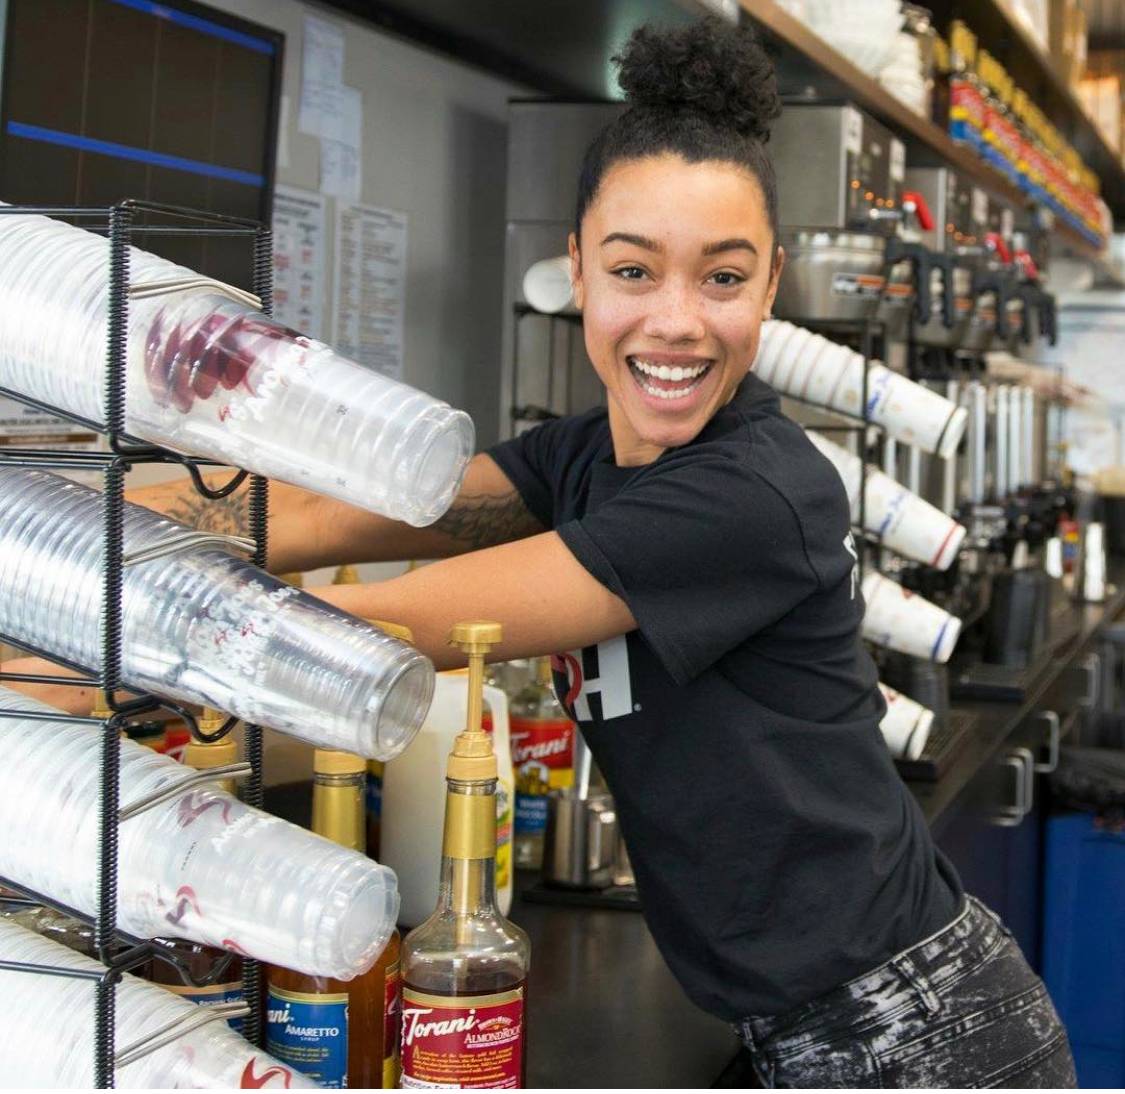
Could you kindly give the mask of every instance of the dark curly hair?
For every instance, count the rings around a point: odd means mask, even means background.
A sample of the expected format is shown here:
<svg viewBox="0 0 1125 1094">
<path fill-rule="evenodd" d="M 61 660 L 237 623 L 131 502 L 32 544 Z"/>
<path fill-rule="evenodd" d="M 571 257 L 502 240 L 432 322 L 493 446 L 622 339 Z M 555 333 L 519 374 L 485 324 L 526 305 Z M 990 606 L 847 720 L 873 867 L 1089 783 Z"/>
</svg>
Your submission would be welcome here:
<svg viewBox="0 0 1125 1094">
<path fill-rule="evenodd" d="M 776 175 L 765 148 L 771 123 L 781 110 L 773 64 L 750 27 L 734 27 L 710 17 L 687 25 L 658 30 L 645 25 L 635 30 L 622 53 L 613 58 L 630 108 L 607 126 L 587 149 L 579 178 L 576 218 L 576 234 L 607 170 L 617 162 L 672 152 L 692 164 L 712 160 L 733 163 L 746 169 L 759 181 L 775 241 L 779 231 Z"/>
</svg>

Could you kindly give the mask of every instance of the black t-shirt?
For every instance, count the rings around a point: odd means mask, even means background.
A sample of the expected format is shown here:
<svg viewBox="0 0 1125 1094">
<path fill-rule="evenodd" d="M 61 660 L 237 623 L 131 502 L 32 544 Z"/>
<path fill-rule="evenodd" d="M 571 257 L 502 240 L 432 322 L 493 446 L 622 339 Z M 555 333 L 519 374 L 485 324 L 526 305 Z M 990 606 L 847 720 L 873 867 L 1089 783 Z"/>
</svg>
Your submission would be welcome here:
<svg viewBox="0 0 1125 1094">
<path fill-rule="evenodd" d="M 858 638 L 863 609 L 844 488 L 836 471 L 780 409 L 775 392 L 751 373 L 695 440 L 640 468 L 617 467 L 605 409 L 551 422 L 489 450 L 537 519 L 557 532 L 586 570 L 629 605 L 638 629 L 623 637 L 554 658 L 559 697 L 579 724 L 614 797 L 650 930 L 674 974 L 697 1005 L 726 1020 L 781 1013 L 873 967 L 949 923 L 961 896 L 956 874 L 932 844 L 923 816 L 892 764 L 878 727 L 886 706 L 877 688 L 875 666 Z"/>
</svg>

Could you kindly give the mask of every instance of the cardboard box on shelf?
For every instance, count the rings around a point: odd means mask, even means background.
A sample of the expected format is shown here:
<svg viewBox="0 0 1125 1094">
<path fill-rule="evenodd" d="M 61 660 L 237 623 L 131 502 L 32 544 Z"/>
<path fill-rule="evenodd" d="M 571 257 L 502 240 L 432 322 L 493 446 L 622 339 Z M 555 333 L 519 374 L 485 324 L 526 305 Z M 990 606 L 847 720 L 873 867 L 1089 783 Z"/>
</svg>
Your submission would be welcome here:
<svg viewBox="0 0 1125 1094">
<path fill-rule="evenodd" d="M 1057 71 L 1073 88 L 1084 74 L 1087 51 L 1087 26 L 1085 13 L 1078 0 L 1050 0 L 1049 27 L 1049 53 L 1051 62 Z"/>
<path fill-rule="evenodd" d="M 1110 75 L 1087 76 L 1078 84 L 1078 93 L 1087 114 L 1099 130 L 1107 143 L 1114 151 L 1121 152 L 1122 103 L 1121 96 L 1121 78 L 1115 74 Z"/>
</svg>

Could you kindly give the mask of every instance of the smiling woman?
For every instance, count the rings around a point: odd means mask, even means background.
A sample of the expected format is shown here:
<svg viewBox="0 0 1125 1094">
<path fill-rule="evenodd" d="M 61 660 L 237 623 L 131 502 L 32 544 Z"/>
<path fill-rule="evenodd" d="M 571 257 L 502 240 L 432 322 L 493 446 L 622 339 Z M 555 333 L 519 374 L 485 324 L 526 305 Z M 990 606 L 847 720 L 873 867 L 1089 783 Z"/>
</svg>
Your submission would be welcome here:
<svg viewBox="0 0 1125 1094">
<path fill-rule="evenodd" d="M 777 229 L 777 187 L 764 145 L 779 103 L 768 58 L 750 32 L 707 20 L 669 31 L 640 30 L 619 60 L 630 107 L 595 141 L 584 160 L 570 260 L 590 358 L 607 391 L 607 408 L 553 421 L 475 456 L 451 510 L 429 529 L 416 529 L 284 486 L 271 491 L 271 567 L 281 572 L 343 562 L 419 557 L 444 559 L 389 582 L 318 590 L 320 595 L 358 615 L 406 623 L 439 667 L 455 663 L 444 641 L 456 620 L 492 617 L 505 625 L 496 660 L 552 653 L 556 687 L 610 785 L 652 935 L 686 993 L 702 1008 L 736 1025 L 764 1082 L 787 1086 L 1074 1086 L 1069 1048 L 1049 999 L 1001 923 L 963 892 L 957 875 L 933 844 L 919 808 L 895 770 L 878 728 L 886 708 L 859 633 L 864 610 L 841 478 L 750 369 L 783 267 Z M 180 514 L 186 489 L 155 488 L 133 499 Z"/>
</svg>

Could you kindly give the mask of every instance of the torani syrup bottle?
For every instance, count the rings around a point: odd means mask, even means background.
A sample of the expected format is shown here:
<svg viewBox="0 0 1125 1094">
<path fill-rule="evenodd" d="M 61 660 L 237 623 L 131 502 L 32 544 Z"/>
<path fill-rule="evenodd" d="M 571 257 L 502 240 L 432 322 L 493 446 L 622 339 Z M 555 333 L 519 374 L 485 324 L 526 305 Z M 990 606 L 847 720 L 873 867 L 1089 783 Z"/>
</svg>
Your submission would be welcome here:
<svg viewBox="0 0 1125 1094">
<path fill-rule="evenodd" d="M 147 974 L 149 979 L 183 998 L 201 1005 L 214 1005 L 229 1002 L 242 1002 L 244 998 L 241 957 L 235 956 L 220 977 L 219 982 L 203 986 L 185 984 L 173 966 L 155 958 L 149 963 Z M 238 750 L 233 734 L 229 733 L 220 740 L 211 742 L 192 739 L 184 750 L 184 763 L 200 770 L 214 769 L 238 762 Z M 225 955 L 225 951 L 187 940 L 169 939 L 160 943 L 162 950 L 174 952 L 193 977 L 199 979 L 205 977 Z M 198 727 L 204 734 L 213 734 L 226 722 L 226 715 L 205 707 Z M 232 794 L 236 793 L 236 782 L 229 777 L 214 780 L 218 787 Z M 237 1031 L 242 1032 L 243 1018 L 233 1018 L 227 1023 Z"/>
<path fill-rule="evenodd" d="M 394 1088 L 398 1082 L 397 1058 L 399 1002 L 399 935 L 395 930 L 372 969 L 349 981 L 309 975 L 274 966 L 267 973 L 266 1048 L 269 1053 L 327 1087 Z M 313 832 L 362 853 L 365 848 L 364 794 L 367 769 L 365 759 L 348 753 L 317 749 L 314 754 Z"/>
<path fill-rule="evenodd" d="M 526 1085 L 526 982 L 530 951 L 527 934 L 504 918 L 497 906 L 495 877 L 497 764 L 489 735 L 481 729 L 484 656 L 502 637 L 498 623 L 474 622 L 454 626 L 450 641 L 469 655 L 468 710 L 466 731 L 457 738 L 447 766 L 447 790 L 439 900 L 435 912 L 403 940 L 402 1084 L 403 1088 L 445 1085 L 466 1088 L 520 1088 Z"/>
<path fill-rule="evenodd" d="M 555 697 L 549 658 L 539 658 L 535 663 L 535 676 L 512 699 L 510 710 L 511 746 L 516 782 L 515 829 L 515 863 L 520 868 L 538 868 L 542 866 L 544 837 L 547 817 L 547 796 L 550 791 L 573 785 L 575 727 Z"/>
</svg>

